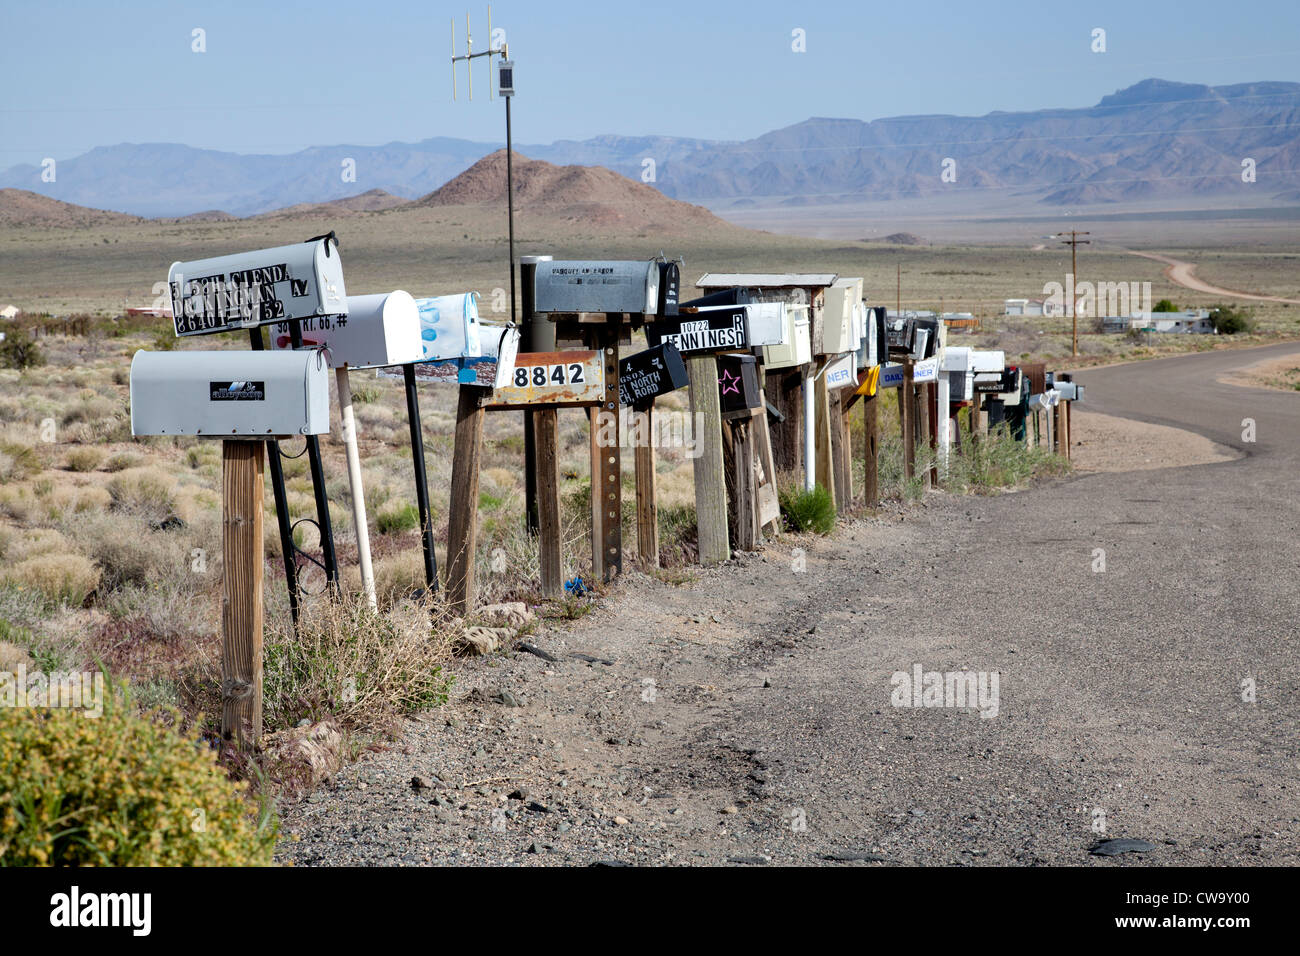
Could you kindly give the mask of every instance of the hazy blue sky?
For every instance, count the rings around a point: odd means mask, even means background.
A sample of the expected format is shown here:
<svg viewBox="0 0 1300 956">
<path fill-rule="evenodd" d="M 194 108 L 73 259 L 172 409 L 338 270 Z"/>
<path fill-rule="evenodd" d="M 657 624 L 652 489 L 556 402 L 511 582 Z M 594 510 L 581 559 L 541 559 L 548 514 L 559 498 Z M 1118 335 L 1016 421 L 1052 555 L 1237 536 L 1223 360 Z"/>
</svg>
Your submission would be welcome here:
<svg viewBox="0 0 1300 956">
<path fill-rule="evenodd" d="M 1206 0 L 1098 2 L 829 2 L 753 0 L 580 3 L 500 0 L 492 5 L 494 26 L 503 27 L 517 63 L 516 142 L 546 142 L 610 133 L 745 138 L 814 116 L 869 118 L 918 113 L 982 114 L 992 111 L 1093 105 L 1102 96 L 1149 76 L 1215 85 L 1266 79 L 1300 81 L 1300 2 L 1288 0 L 1228 4 Z M 286 152 L 312 145 L 414 141 L 438 135 L 498 142 L 503 136 L 502 106 L 485 98 L 486 69 L 479 60 L 475 101 L 452 103 L 448 59 L 452 16 L 461 53 L 467 4 L 478 50 L 487 44 L 486 4 L 479 2 L 316 2 L 34 2 L 0 1 L 0 166 L 72 157 L 94 146 L 128 142 L 171 142 L 243 152 Z M 1107 53 L 1091 53 L 1091 32 L 1106 29 Z M 206 30 L 206 53 L 190 51 L 195 27 Z M 807 53 L 791 51 L 794 29 L 806 31 Z"/>
</svg>

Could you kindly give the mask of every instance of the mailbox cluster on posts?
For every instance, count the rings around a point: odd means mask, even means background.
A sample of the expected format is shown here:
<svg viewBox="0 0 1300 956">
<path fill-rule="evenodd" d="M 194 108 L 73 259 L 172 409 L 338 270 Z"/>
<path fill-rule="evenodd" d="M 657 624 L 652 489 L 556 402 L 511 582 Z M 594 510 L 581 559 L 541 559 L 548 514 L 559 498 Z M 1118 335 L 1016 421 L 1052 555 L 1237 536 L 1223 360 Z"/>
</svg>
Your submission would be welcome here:
<svg viewBox="0 0 1300 956">
<path fill-rule="evenodd" d="M 206 334 L 301 319 L 304 333 L 330 327 L 338 316 L 346 316 L 348 307 L 341 262 L 333 237 L 323 237 L 302 243 L 193 261 L 172 263 L 168 278 L 176 336 Z"/>
</svg>

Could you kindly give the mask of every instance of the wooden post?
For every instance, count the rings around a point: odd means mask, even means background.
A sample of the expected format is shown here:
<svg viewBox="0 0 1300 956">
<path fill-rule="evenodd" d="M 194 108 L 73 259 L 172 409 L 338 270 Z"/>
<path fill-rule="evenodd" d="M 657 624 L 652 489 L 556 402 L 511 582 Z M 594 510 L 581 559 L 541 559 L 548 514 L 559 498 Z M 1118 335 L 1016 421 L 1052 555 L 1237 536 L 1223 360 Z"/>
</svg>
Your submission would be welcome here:
<svg viewBox="0 0 1300 956">
<path fill-rule="evenodd" d="M 657 481 L 654 442 L 654 405 L 652 400 L 646 408 L 632 413 L 641 427 L 632 429 L 637 436 L 634 453 L 635 464 L 638 556 L 646 567 L 659 568 L 659 537 L 657 517 Z"/>
<path fill-rule="evenodd" d="M 781 523 L 776 471 L 768 426 L 768 415 L 764 408 L 754 410 L 752 429 L 756 452 L 756 465 L 762 473 L 755 478 L 758 482 L 757 501 L 760 525 L 774 538 L 781 534 Z"/>
<path fill-rule="evenodd" d="M 836 483 L 836 475 L 832 445 L 832 436 L 831 413 L 828 389 L 824 372 L 826 360 L 822 360 L 821 374 L 816 376 L 815 393 L 815 426 L 816 482 L 821 484 L 827 491 L 838 508 L 840 498 Z"/>
<path fill-rule="evenodd" d="M 854 499 L 850 406 L 846 400 L 850 393 L 848 389 L 837 389 L 834 396 L 834 404 L 838 413 L 834 421 L 838 428 L 839 438 L 839 486 L 843 491 L 844 508 L 852 506 Z"/>
<path fill-rule="evenodd" d="M 903 364 L 903 381 L 898 391 L 899 414 L 904 450 L 904 476 L 909 479 L 915 475 L 915 435 L 912 419 L 914 410 L 913 405 L 913 364 L 911 358 L 906 358 Z"/>
<path fill-rule="evenodd" d="M 879 386 L 876 393 L 863 398 L 864 422 L 864 495 L 866 507 L 877 508 L 879 501 L 878 458 L 879 452 Z"/>
<path fill-rule="evenodd" d="M 726 482 L 724 470 L 720 410 L 716 359 L 711 355 L 688 355 L 684 358 L 688 373 L 692 418 L 701 432 L 695 436 L 700 454 L 693 462 L 698 539 L 699 562 L 705 566 L 721 563 L 730 557 L 728 532 Z"/>
<path fill-rule="evenodd" d="M 450 495 L 446 590 L 449 604 L 454 614 L 465 616 L 473 610 L 475 597 L 475 566 L 479 488 L 479 476 L 485 401 L 491 390 L 477 385 L 461 384 L 459 388 Z"/>
<path fill-rule="evenodd" d="M 755 468 L 755 437 L 753 424 L 754 414 L 736 417 L 730 421 L 732 440 L 734 468 L 734 484 L 737 549 L 744 551 L 757 551 L 760 538 L 757 501 L 757 488 Z"/>
<path fill-rule="evenodd" d="M 548 406 L 532 410 L 532 420 L 535 433 L 535 454 L 541 591 L 544 597 L 554 598 L 563 596 L 563 576 L 561 552 L 561 527 L 558 464 L 558 416 L 556 407 Z"/>
<path fill-rule="evenodd" d="M 802 432 L 803 424 L 802 377 L 799 369 L 778 369 L 765 373 L 763 387 L 767 400 L 783 419 L 768 429 L 775 467 L 782 472 L 799 473 L 802 469 Z"/>
<path fill-rule="evenodd" d="M 222 543 L 223 548 L 221 685 L 222 703 L 221 732 L 224 740 L 235 740 L 240 751 L 252 751 L 261 739 L 262 723 L 263 583 L 264 560 L 263 513 L 265 445 L 262 441 L 223 440 L 223 488 Z"/>
</svg>

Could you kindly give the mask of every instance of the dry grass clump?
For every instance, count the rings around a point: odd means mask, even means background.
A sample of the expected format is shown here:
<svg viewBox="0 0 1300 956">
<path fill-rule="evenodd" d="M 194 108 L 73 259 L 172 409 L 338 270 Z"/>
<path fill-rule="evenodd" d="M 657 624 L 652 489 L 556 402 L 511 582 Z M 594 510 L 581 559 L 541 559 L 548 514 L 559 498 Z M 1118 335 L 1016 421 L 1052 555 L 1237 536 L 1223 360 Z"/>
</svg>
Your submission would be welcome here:
<svg viewBox="0 0 1300 956">
<path fill-rule="evenodd" d="M 76 554 L 57 554 L 49 553 L 26 559 L 0 570 L 0 582 L 20 588 L 30 588 L 41 594 L 48 603 L 55 605 L 65 604 L 76 607 L 84 604 L 87 598 L 99 586 L 100 570 L 89 558 Z"/>
<path fill-rule="evenodd" d="M 38 473 L 43 469 L 35 449 L 31 446 L 15 442 L 0 442 L 0 482 L 14 482 L 24 480 Z"/>
<path fill-rule="evenodd" d="M 77 472 L 94 472 L 104 460 L 104 453 L 98 448 L 87 446 L 72 449 L 68 454 L 65 465 L 67 470 Z"/>
<path fill-rule="evenodd" d="M 114 511 L 146 518 L 153 522 L 159 522 L 176 513 L 175 485 L 171 478 L 157 468 L 128 468 L 113 477 L 106 486 L 111 498 L 111 507 Z"/>
<path fill-rule="evenodd" d="M 379 730 L 390 726 L 394 719 L 444 704 L 453 678 L 445 671 L 452 655 L 452 640 L 460 635 L 461 623 L 434 604 L 407 602 L 396 606 L 385 614 L 375 614 L 355 595 L 337 602 L 313 601 L 304 606 L 296 631 L 283 616 L 270 625 L 264 647 L 264 727 L 269 732 L 294 727 L 302 718 L 317 721 L 333 717 L 344 730 Z"/>
</svg>

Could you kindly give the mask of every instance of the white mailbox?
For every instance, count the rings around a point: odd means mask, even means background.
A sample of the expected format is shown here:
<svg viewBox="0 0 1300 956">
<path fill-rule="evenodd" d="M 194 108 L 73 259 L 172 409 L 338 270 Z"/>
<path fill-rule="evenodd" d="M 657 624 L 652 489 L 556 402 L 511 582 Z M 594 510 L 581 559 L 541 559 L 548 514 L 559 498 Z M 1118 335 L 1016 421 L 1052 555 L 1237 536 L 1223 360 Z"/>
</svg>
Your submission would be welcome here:
<svg viewBox="0 0 1300 956">
<path fill-rule="evenodd" d="M 941 370 L 947 372 L 970 372 L 972 348 L 968 347 L 949 347 L 942 352 Z"/>
<path fill-rule="evenodd" d="M 853 335 L 853 323 L 855 310 L 861 304 L 863 280 L 859 278 L 837 278 L 825 292 L 823 315 L 823 330 L 822 349 L 825 354 L 836 354 L 855 350 Z"/>
<path fill-rule="evenodd" d="M 970 364 L 968 370 L 976 373 L 1001 372 L 1005 367 L 1005 352 L 1001 350 L 970 349 Z"/>
<path fill-rule="evenodd" d="M 347 313 L 347 300 L 339 251 L 331 238 L 323 237 L 307 242 L 187 262 L 173 262 L 168 277 L 176 336 L 188 336 Z"/>
<path fill-rule="evenodd" d="M 809 309 L 808 305 L 797 305 L 785 303 L 786 333 L 783 344 L 763 347 L 763 364 L 770 369 L 798 366 L 809 363 L 811 359 L 811 351 Z"/>
<path fill-rule="evenodd" d="M 763 302 L 735 305 L 700 306 L 698 312 L 715 312 L 724 310 L 741 311 L 745 314 L 746 344 L 750 347 L 784 345 L 789 343 L 792 325 L 787 318 L 787 307 L 785 302 Z"/>
<path fill-rule="evenodd" d="M 198 435 L 217 438 L 326 434 L 330 430 L 328 366 L 320 351 L 206 351 L 152 352 L 136 351 L 129 374 L 132 435 Z"/>
<path fill-rule="evenodd" d="M 535 275 L 534 310 L 539 313 L 625 313 L 656 314 L 659 304 L 660 267 L 657 261 L 624 260 L 550 261 L 537 263 Z"/>
<path fill-rule="evenodd" d="M 477 306 L 477 293 L 470 292 L 417 299 L 424 361 L 479 357 L 483 356 L 481 327 Z"/>
<path fill-rule="evenodd" d="M 305 348 L 324 347 L 330 366 L 336 368 L 346 366 L 352 369 L 376 368 L 425 361 L 421 331 L 420 312 L 415 299 L 407 292 L 399 290 L 390 293 L 349 296 L 347 315 L 302 323 L 302 343 Z M 275 349 L 290 349 L 291 343 L 288 324 L 273 328 L 272 343 Z"/>
<path fill-rule="evenodd" d="M 1056 381 L 1054 388 L 1060 393 L 1060 400 L 1065 401 L 1083 401 L 1083 386 L 1073 382 Z"/>
</svg>

